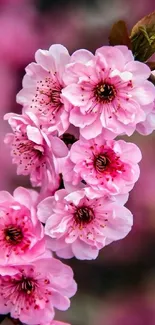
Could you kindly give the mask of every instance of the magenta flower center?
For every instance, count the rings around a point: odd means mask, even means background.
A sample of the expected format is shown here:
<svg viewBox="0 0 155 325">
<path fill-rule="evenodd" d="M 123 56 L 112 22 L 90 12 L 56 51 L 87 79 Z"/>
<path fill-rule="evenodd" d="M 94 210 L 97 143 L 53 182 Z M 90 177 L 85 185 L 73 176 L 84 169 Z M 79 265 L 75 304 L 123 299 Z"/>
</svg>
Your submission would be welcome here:
<svg viewBox="0 0 155 325">
<path fill-rule="evenodd" d="M 77 208 L 76 212 L 75 212 L 74 216 L 76 223 L 82 225 L 89 224 L 94 218 L 95 217 L 94 214 L 93 210 L 91 208 L 83 206 L 84 207 L 81 207 Z"/>
<path fill-rule="evenodd" d="M 100 83 L 96 86 L 94 90 L 94 94 L 97 100 L 97 101 L 105 103 L 109 103 L 109 102 L 113 101 L 114 97 L 115 99 L 116 94 L 116 90 L 114 86 L 110 84 L 102 82 Z"/>
<path fill-rule="evenodd" d="M 21 243 L 21 242 L 23 238 L 23 234 L 20 227 L 17 227 L 13 225 L 11 225 L 7 227 L 4 231 L 5 238 L 7 241 L 8 242 L 13 245 L 17 245 L 17 244 Z"/>
<path fill-rule="evenodd" d="M 111 175 L 113 178 L 120 175 L 124 172 L 125 172 L 125 167 L 124 163 L 120 160 L 120 158 L 113 150 L 109 148 L 110 149 L 106 149 L 105 152 L 98 154 L 94 155 L 93 162 L 94 169 L 95 169 L 98 175 L 98 176 L 102 178 L 104 175 L 108 177 Z"/>
<path fill-rule="evenodd" d="M 96 156 L 94 160 L 94 166 L 97 172 L 103 172 L 107 167 L 110 163 L 110 162 L 109 158 L 104 155 L 101 154 L 101 155 Z"/>
</svg>

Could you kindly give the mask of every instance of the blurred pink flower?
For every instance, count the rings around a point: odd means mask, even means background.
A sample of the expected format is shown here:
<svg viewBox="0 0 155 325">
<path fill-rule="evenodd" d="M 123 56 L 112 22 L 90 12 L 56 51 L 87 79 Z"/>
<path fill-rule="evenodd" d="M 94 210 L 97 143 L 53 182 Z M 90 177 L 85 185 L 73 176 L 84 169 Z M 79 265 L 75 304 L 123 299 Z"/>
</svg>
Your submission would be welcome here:
<svg viewBox="0 0 155 325">
<path fill-rule="evenodd" d="M 61 262 L 51 257 L 49 258 L 38 259 L 35 261 L 26 265 L 0 267 L 0 306 L 1 314 L 5 314 L 10 313 L 12 318 L 18 318 L 22 322 L 35 325 L 40 323 L 40 319 L 45 325 L 54 318 L 54 307 L 61 310 L 65 310 L 69 308 L 70 304 L 69 298 L 75 294 L 76 290 L 76 284 L 73 278 L 73 274 L 72 269 Z"/>
<path fill-rule="evenodd" d="M 15 5 L 12 0 L 12 5 L 7 3 L 2 8 L 0 15 L 0 46 L 1 50 L 0 55 L 0 61 L 4 62 L 10 66 L 17 67 L 21 66 L 33 58 L 31 57 L 39 46 L 39 35 L 37 29 L 35 25 L 37 16 L 36 17 L 36 12 L 32 6 L 24 1 L 21 6 L 19 2 L 17 5 L 17 0 Z"/>
</svg>

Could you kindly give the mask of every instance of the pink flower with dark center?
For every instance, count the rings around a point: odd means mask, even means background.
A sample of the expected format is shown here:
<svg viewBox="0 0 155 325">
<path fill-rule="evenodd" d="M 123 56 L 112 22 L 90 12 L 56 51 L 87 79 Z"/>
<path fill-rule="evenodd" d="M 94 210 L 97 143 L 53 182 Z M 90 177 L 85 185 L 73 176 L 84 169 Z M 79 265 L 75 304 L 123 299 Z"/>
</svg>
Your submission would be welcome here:
<svg viewBox="0 0 155 325">
<path fill-rule="evenodd" d="M 17 174 L 29 175 L 33 186 L 41 186 L 44 182 L 44 184 L 48 183 L 49 177 L 53 183 L 57 183 L 58 175 L 56 159 L 62 157 L 66 156 L 68 154 L 68 150 L 64 142 L 57 137 L 52 135 L 46 135 L 40 127 L 38 119 L 31 113 L 23 115 L 19 115 L 11 113 L 10 114 L 6 114 L 4 118 L 7 119 L 12 128 L 15 133 L 7 134 L 5 138 L 5 142 L 11 146 L 11 154 L 13 163 L 17 164 Z M 48 175 L 50 173 L 51 177 Z"/>
<path fill-rule="evenodd" d="M 54 317 L 54 308 L 65 310 L 69 308 L 70 304 L 69 298 L 75 294 L 76 290 L 76 284 L 73 278 L 73 273 L 70 267 L 66 266 L 61 262 L 51 257 L 52 258 L 46 258 L 38 259 L 35 261 L 26 265 L 13 266 L 0 268 L 0 306 L 1 314 L 10 313 L 13 318 L 18 318 L 23 323 L 35 325 L 40 323 L 40 320 L 44 324 L 51 322 Z"/>
<path fill-rule="evenodd" d="M 83 50 L 79 50 L 72 54 L 71 60 L 66 69 L 65 79 L 68 86 L 62 90 L 63 98 L 67 99 L 74 107 L 70 112 L 70 122 L 74 125 L 80 128 L 81 135 L 87 139 L 93 138 L 105 131 L 108 138 L 112 134 L 118 135 L 124 133 L 130 135 L 134 132 L 136 125 L 146 119 L 145 106 L 152 103 L 155 97 L 155 87 L 147 80 L 150 74 L 150 69 L 143 63 L 134 60 L 132 53 L 124 46 L 105 46 L 97 49 L 94 57 L 90 52 Z"/>
<path fill-rule="evenodd" d="M 94 139 L 90 140 L 81 139 L 73 144 L 70 153 L 69 157 L 65 163 L 63 175 L 65 181 L 74 185 L 76 185 L 83 180 L 85 184 L 89 185 L 96 191 L 101 193 L 106 190 L 114 194 L 121 193 L 126 193 L 132 189 L 135 183 L 138 179 L 140 173 L 138 163 L 141 159 L 141 153 L 139 149 L 136 145 L 132 143 L 128 143 L 122 140 L 114 141 L 116 140 L 105 140 L 102 135 L 100 135 Z"/>
<path fill-rule="evenodd" d="M 66 48 L 61 45 L 52 45 L 48 51 L 42 50 L 38 50 L 35 55 L 36 63 L 32 63 L 27 66 L 26 70 L 26 74 L 23 80 L 23 88 L 17 95 L 17 102 L 24 106 L 24 111 L 28 111 L 32 112 L 37 115 L 43 127 L 52 131 L 58 130 L 59 135 L 62 135 L 67 129 L 69 125 L 68 108 L 69 107 L 68 102 L 62 98 L 61 94 L 62 90 L 65 86 L 63 79 L 64 72 L 66 64 L 69 63 L 70 57 L 68 52 Z"/>
<path fill-rule="evenodd" d="M 74 256 L 78 259 L 82 260 L 87 259 L 96 259 L 100 249 L 114 241 L 125 237 L 131 229 L 132 225 L 132 215 L 129 210 L 122 206 L 127 200 L 128 195 L 124 195 L 116 197 L 111 197 L 105 194 L 101 197 L 97 198 L 88 195 L 86 189 L 81 190 L 69 193 L 65 190 L 60 190 L 55 193 L 54 197 L 49 197 L 38 204 L 38 216 L 41 221 L 46 223 L 45 226 L 45 232 L 49 237 L 48 242 L 49 248 L 56 252 L 59 257 L 70 258 Z"/>
<path fill-rule="evenodd" d="M 37 203 L 38 195 L 35 191 L 25 189 L 19 186 L 14 192 L 12 197 L 8 192 L 2 191 L 0 193 L 0 265 L 9 264 L 20 264 L 22 260 L 23 262 L 32 260 L 41 254 L 43 254 L 45 250 L 45 246 L 44 233 L 43 227 L 37 218 L 36 213 L 35 207 Z"/>
</svg>

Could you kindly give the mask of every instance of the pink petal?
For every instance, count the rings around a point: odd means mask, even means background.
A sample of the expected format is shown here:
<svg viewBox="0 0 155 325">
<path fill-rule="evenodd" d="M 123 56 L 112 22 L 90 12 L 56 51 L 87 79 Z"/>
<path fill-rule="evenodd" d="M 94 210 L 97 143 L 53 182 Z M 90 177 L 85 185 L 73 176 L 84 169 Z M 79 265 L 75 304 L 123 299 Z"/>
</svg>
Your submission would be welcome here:
<svg viewBox="0 0 155 325">
<path fill-rule="evenodd" d="M 101 123 L 99 119 L 96 119 L 91 125 L 87 126 L 86 126 L 80 130 L 81 135 L 86 139 L 88 140 L 89 139 L 95 138 L 97 136 L 102 132 L 102 127 Z"/>
<path fill-rule="evenodd" d="M 86 126 L 91 124 L 91 123 L 95 121 L 96 117 L 96 115 L 94 114 L 88 114 L 90 115 L 86 114 L 81 114 L 80 108 L 78 107 L 76 107 L 72 109 L 70 113 L 70 119 L 69 119 L 72 124 L 82 128 Z"/>
<path fill-rule="evenodd" d="M 52 137 L 50 138 L 52 150 L 54 154 L 57 158 L 61 158 L 67 156 L 68 154 L 68 149 L 64 142 L 57 137 Z"/>
<path fill-rule="evenodd" d="M 127 143 L 123 140 L 119 140 L 118 142 L 120 146 L 123 153 L 122 158 L 124 161 L 128 161 L 136 164 L 142 159 L 142 155 L 140 149 L 133 143 L 129 143 L 129 142 Z"/>
<path fill-rule="evenodd" d="M 95 55 L 99 56 L 102 60 L 102 57 L 105 61 L 107 66 L 107 68 L 115 69 L 123 70 L 124 68 L 125 61 L 124 56 L 120 50 L 118 48 L 109 46 L 104 46 L 98 49 L 97 48 Z"/>
<path fill-rule="evenodd" d="M 85 91 L 82 91 L 80 85 L 75 84 L 71 84 L 62 90 L 62 97 L 66 97 L 65 98 L 70 101 L 69 102 L 75 106 L 84 106 L 86 105 L 88 100 L 90 97 L 90 93 Z"/>
<path fill-rule="evenodd" d="M 90 51 L 83 49 L 79 50 L 78 50 L 73 53 L 71 57 L 71 62 L 80 62 L 84 64 L 93 59 L 94 57 L 94 56 Z"/>
<path fill-rule="evenodd" d="M 35 54 L 35 59 L 37 63 L 41 65 L 45 70 L 46 68 L 46 70 L 51 72 L 51 71 L 55 72 L 55 65 L 53 57 L 51 56 L 50 55 L 49 51 L 45 50 L 37 50 Z"/>
<path fill-rule="evenodd" d="M 112 241 L 121 239 L 125 237 L 129 232 L 130 231 L 133 224 L 133 217 L 130 211 L 126 208 L 117 206 L 116 208 L 115 206 L 115 211 L 114 215 L 111 220 L 108 220 L 108 222 L 105 228 L 104 229 L 103 234 L 106 238 L 106 245 L 112 242 Z"/>
<path fill-rule="evenodd" d="M 41 222 L 45 223 L 49 217 L 50 217 L 53 212 L 53 208 L 55 200 L 54 197 L 48 197 L 46 198 L 42 201 L 39 203 L 37 209 L 38 207 L 37 213 L 38 217 Z"/>
<path fill-rule="evenodd" d="M 13 194 L 16 201 L 19 202 L 19 203 L 24 205 L 29 209 L 31 208 L 32 204 L 31 194 L 30 194 L 29 190 L 26 190 L 28 189 L 21 187 L 17 187 L 19 188 L 16 188 Z"/>
<path fill-rule="evenodd" d="M 43 144 L 43 140 L 42 136 L 40 132 L 36 127 L 33 127 L 29 125 L 27 127 L 27 133 L 28 139 L 40 145 Z"/>
<path fill-rule="evenodd" d="M 149 67 L 145 64 L 141 62 L 135 61 L 131 61 L 126 64 L 125 69 L 126 70 L 132 73 L 133 74 L 132 79 L 136 84 L 141 83 L 147 79 L 148 79 L 151 73 L 151 71 Z"/>
<path fill-rule="evenodd" d="M 136 87 L 131 91 L 132 96 L 134 96 L 138 102 L 142 105 L 146 105 L 149 104 L 154 101 L 155 97 L 155 89 L 154 85 L 150 82 L 146 80 L 143 84 L 142 86 Z"/>
<path fill-rule="evenodd" d="M 72 251 L 71 245 L 67 245 L 66 247 L 56 251 L 57 256 L 59 256 L 61 258 L 69 259 L 73 257 L 74 257 L 74 255 Z"/>
<path fill-rule="evenodd" d="M 26 73 L 34 79 L 36 80 L 40 80 L 45 79 L 48 75 L 47 71 L 40 65 L 35 63 L 31 63 L 26 67 L 25 71 L 26 69 Z"/>
<path fill-rule="evenodd" d="M 121 45 L 116 45 L 118 46 L 114 46 L 121 51 L 125 59 L 125 63 L 127 63 L 134 60 L 134 57 L 131 50 L 129 50 L 127 46 Z"/>
<path fill-rule="evenodd" d="M 0 203 L 7 202 L 7 201 L 10 202 L 14 202 L 14 199 L 11 195 L 11 194 L 6 191 L 0 191 Z"/>
<path fill-rule="evenodd" d="M 66 297 L 60 294 L 59 292 L 52 290 L 52 297 L 51 301 L 54 307 L 58 308 L 57 309 L 65 311 L 66 310 L 70 307 L 70 300 Z"/>
<path fill-rule="evenodd" d="M 78 205 L 80 201 L 85 195 L 84 191 L 82 189 L 81 191 L 77 191 L 73 192 L 66 196 L 66 201 L 70 201 L 74 203 L 76 205 Z"/>
<path fill-rule="evenodd" d="M 72 250 L 76 258 L 81 260 L 85 260 L 85 259 L 89 260 L 96 259 L 98 255 L 99 252 L 97 248 L 92 246 L 88 245 L 80 240 L 81 239 L 77 239 L 72 245 Z"/>
</svg>

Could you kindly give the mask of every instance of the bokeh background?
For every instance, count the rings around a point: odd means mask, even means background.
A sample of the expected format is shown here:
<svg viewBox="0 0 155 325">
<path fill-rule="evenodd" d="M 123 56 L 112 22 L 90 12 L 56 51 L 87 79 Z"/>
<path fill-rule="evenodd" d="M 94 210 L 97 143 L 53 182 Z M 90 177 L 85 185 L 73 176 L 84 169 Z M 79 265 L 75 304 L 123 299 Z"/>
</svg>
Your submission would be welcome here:
<svg viewBox="0 0 155 325">
<path fill-rule="evenodd" d="M 96 261 L 82 262 L 74 260 L 65 261 L 73 267 L 78 285 L 78 292 L 72 300 L 71 308 L 66 312 L 57 314 L 58 318 L 74 325 L 155 325 L 155 134 L 145 137 L 135 134 L 129 140 L 136 143 L 142 151 L 143 159 L 140 164 L 141 170 L 141 176 L 130 196 L 127 206 L 134 215 L 134 225 L 132 231 L 124 240 L 114 243 L 102 250 Z M 129 30 L 141 18 L 155 9 L 155 0 L 128 1 L 124 0 L 80 0 L 76 1 L 66 0 L 0 0 L 0 189 L 12 191 L 17 185 L 30 186 L 27 177 L 16 177 L 16 168 L 11 163 L 9 151 L 3 143 L 3 138 L 8 129 L 7 123 L 3 121 L 4 113 L 12 111 L 20 113 L 22 108 L 16 104 L 16 94 L 20 89 L 25 66 L 34 60 L 34 53 L 38 48 L 47 49 L 54 43 L 61 43 L 69 49 L 70 53 L 79 48 L 86 48 L 94 52 L 96 48 L 108 43 L 108 34 L 113 23 L 120 19 L 124 19 L 127 23 Z"/>
</svg>

